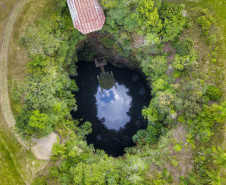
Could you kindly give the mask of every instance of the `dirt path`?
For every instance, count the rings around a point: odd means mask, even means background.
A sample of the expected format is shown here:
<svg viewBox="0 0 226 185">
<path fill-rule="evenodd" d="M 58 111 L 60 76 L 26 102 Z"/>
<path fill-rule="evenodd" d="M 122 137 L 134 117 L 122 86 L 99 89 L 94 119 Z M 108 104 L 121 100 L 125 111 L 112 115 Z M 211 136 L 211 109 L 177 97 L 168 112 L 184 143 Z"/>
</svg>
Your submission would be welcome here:
<svg viewBox="0 0 226 185">
<path fill-rule="evenodd" d="M 10 14 L 6 21 L 6 22 L 3 33 L 1 46 L 0 51 L 0 83 L 1 107 L 2 113 L 9 128 L 14 128 L 15 122 L 15 120 L 12 113 L 10 105 L 8 92 L 7 75 L 7 70 L 8 52 L 11 35 L 15 21 L 21 11 L 22 11 L 23 7 L 31 0 L 20 0 L 13 9 Z M 22 141 L 20 137 L 14 133 L 18 141 L 18 142 L 22 144 L 24 148 L 29 149 L 28 144 L 23 141 Z M 13 132 L 13 129 L 10 130 Z"/>
<path fill-rule="evenodd" d="M 0 5 L 4 8 L 6 8 L 2 2 L 0 0 Z"/>
</svg>

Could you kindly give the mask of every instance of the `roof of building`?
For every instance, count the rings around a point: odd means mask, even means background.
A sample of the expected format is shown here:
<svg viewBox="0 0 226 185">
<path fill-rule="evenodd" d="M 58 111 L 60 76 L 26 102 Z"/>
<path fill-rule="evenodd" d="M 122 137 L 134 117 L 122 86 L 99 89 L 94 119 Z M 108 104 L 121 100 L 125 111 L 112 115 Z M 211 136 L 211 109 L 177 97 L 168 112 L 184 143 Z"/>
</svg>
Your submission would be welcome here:
<svg viewBox="0 0 226 185">
<path fill-rule="evenodd" d="M 74 26 L 77 29 L 84 34 L 88 33 L 102 29 L 103 25 L 105 21 L 105 16 L 103 10 L 98 1 L 99 0 L 67 0 L 68 5 L 72 19 Z"/>
</svg>

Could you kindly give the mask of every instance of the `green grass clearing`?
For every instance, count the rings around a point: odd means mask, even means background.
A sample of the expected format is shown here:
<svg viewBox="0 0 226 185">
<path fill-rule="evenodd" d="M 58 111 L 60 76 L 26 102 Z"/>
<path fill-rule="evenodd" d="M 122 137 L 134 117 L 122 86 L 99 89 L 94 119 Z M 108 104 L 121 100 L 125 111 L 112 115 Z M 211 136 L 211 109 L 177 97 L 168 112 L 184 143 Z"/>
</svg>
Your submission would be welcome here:
<svg viewBox="0 0 226 185">
<path fill-rule="evenodd" d="M 19 184 L 24 184 L 24 182 L 20 175 L 16 169 L 14 162 L 10 155 L 10 154 L 1 141 L 0 139 L 0 173 L 0 184 L 8 184 L 12 185 Z"/>
</svg>

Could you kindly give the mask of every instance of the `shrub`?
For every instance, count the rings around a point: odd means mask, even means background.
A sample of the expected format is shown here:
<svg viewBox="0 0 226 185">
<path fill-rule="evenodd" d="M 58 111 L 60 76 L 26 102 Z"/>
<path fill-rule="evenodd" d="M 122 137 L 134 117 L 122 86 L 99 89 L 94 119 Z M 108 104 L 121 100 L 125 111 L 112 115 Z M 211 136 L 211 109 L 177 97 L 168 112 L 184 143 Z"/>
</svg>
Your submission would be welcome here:
<svg viewBox="0 0 226 185">
<path fill-rule="evenodd" d="M 209 45 L 216 44 L 218 42 L 218 38 L 217 38 L 216 34 L 212 34 L 214 35 L 209 35 L 211 36 L 207 37 L 207 44 Z"/>
<path fill-rule="evenodd" d="M 171 162 L 171 163 L 174 167 L 178 166 L 178 161 L 176 159 L 172 159 Z"/>
<path fill-rule="evenodd" d="M 185 123 L 185 119 L 184 116 L 179 116 L 178 119 L 179 122 Z"/>
<path fill-rule="evenodd" d="M 211 99 L 209 100 L 213 100 L 216 101 L 220 99 L 222 95 L 222 93 L 219 88 L 213 85 L 209 85 L 206 90 L 205 94 Z"/>
<path fill-rule="evenodd" d="M 156 33 L 160 32 L 162 29 L 162 22 L 160 18 L 159 17 L 158 9 L 155 4 L 154 1 L 148 0 L 150 1 L 144 0 L 140 0 L 142 1 L 139 1 L 137 9 L 137 17 L 138 25 L 142 28 L 142 32 L 147 33 L 151 32 Z"/>
<path fill-rule="evenodd" d="M 180 144 L 178 144 L 173 147 L 176 152 L 180 152 L 182 150 L 183 146 Z"/>
<path fill-rule="evenodd" d="M 163 4 L 159 10 L 159 14 L 160 18 L 162 21 L 162 29 L 163 41 L 171 41 L 175 39 L 180 33 L 183 29 L 186 21 L 185 20 L 185 15 L 182 14 L 183 9 L 184 7 L 180 5 L 181 6 L 178 6 L 175 4 L 165 1 L 161 3 Z"/>
<path fill-rule="evenodd" d="M 184 39 L 180 40 L 180 41 L 176 43 L 175 47 L 177 51 L 177 53 L 179 53 L 181 55 L 185 55 L 190 54 L 191 51 L 194 44 L 192 40 L 188 39 Z"/>
<path fill-rule="evenodd" d="M 162 78 L 157 79 L 155 82 L 154 82 L 152 87 L 153 89 L 153 93 L 157 93 L 155 92 L 166 89 L 167 85 L 168 85 L 167 81 Z"/>
<path fill-rule="evenodd" d="M 32 185 L 47 185 L 46 181 L 43 179 L 39 178 L 35 178 L 33 182 L 32 181 Z"/>
<path fill-rule="evenodd" d="M 142 69 L 147 76 L 150 75 L 152 74 L 150 73 L 154 73 L 154 76 L 158 76 L 164 74 L 167 70 L 168 69 L 167 62 L 167 58 L 165 56 L 161 56 L 157 55 L 158 56 L 155 56 L 150 59 L 142 60 L 141 64 L 142 68 Z"/>
<path fill-rule="evenodd" d="M 202 27 L 203 30 L 208 30 L 211 26 L 211 21 L 206 18 L 205 16 L 202 16 L 198 18 L 196 22 L 197 22 L 198 25 Z"/>
<path fill-rule="evenodd" d="M 193 62 L 194 64 L 195 60 L 196 62 L 197 54 L 195 50 L 191 50 L 190 53 L 191 54 L 186 55 L 182 55 L 182 56 L 178 54 L 175 55 L 173 62 L 173 64 L 172 64 L 174 69 L 177 70 L 182 71 L 186 68 L 190 67 Z"/>
<path fill-rule="evenodd" d="M 174 79 L 175 78 L 179 78 L 181 76 L 181 72 L 179 71 L 174 71 L 173 74 Z"/>
<path fill-rule="evenodd" d="M 139 130 L 133 137 L 133 139 L 132 137 L 134 143 L 145 144 L 153 144 L 157 143 L 159 137 L 161 133 L 161 129 L 162 125 L 159 123 L 153 123 L 149 122 L 148 125 L 147 130 Z"/>
</svg>

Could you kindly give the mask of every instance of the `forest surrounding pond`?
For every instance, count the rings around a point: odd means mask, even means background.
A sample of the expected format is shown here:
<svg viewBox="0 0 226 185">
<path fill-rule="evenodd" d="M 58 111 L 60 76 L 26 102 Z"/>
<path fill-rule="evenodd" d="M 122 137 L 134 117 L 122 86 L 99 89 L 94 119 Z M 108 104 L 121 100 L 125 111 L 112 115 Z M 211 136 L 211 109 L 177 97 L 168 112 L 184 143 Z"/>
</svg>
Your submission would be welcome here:
<svg viewBox="0 0 226 185">
<path fill-rule="evenodd" d="M 100 0 L 106 16 L 106 21 L 103 29 L 93 34 L 83 35 L 73 28 L 71 19 L 66 0 L 57 0 L 58 6 L 49 19 L 42 20 L 36 25 L 29 25 L 19 43 L 27 49 L 30 59 L 27 65 L 27 77 L 19 81 L 13 79 L 10 83 L 10 89 L 13 108 L 16 112 L 16 123 L 17 131 L 24 139 L 28 140 L 33 136 L 39 138 L 43 137 L 54 131 L 60 135 L 61 143 L 55 144 L 52 150 L 51 164 L 46 173 L 42 174 L 34 180 L 33 185 L 61 183 L 65 185 L 74 184 L 173 184 L 220 184 L 225 182 L 225 175 L 223 170 L 226 164 L 224 142 L 224 133 L 226 114 L 226 105 L 224 89 L 225 76 L 224 65 L 224 38 L 210 9 L 205 9 L 201 7 L 187 7 L 174 1 L 148 0 L 121 1 L 117 0 Z M 115 158 L 106 154 L 104 150 L 100 150 L 87 143 L 92 143 L 89 139 L 91 131 L 95 130 L 93 120 L 89 120 L 89 116 L 79 114 L 80 109 L 92 108 L 88 103 L 79 102 L 82 98 L 75 99 L 74 94 L 85 96 L 85 92 L 79 79 L 84 75 L 90 76 L 94 71 L 80 74 L 77 64 L 80 53 L 83 53 L 83 58 L 89 60 L 100 54 L 121 57 L 129 63 L 143 71 L 149 84 L 152 98 L 136 102 L 137 97 L 142 98 L 142 94 L 147 88 L 143 91 L 141 87 L 144 82 L 126 86 L 121 80 L 129 81 L 123 74 L 129 73 L 133 82 L 137 77 L 132 75 L 131 71 L 120 74 L 112 69 L 118 89 L 124 91 L 128 88 L 128 93 L 122 92 L 123 97 L 136 88 L 136 98 L 132 98 L 128 96 L 122 99 L 140 106 L 133 110 L 138 117 L 142 115 L 147 121 L 146 129 L 142 129 L 130 134 L 135 146 L 125 149 L 125 155 Z M 83 82 L 93 91 L 93 96 L 82 101 L 98 102 L 104 94 L 111 96 L 110 92 L 104 90 L 101 95 L 95 72 L 95 76 L 87 82 Z M 97 104 L 96 116 L 104 117 L 100 110 Z M 131 109 L 125 106 L 119 113 L 126 113 Z M 97 142 L 103 138 L 98 134 L 95 138 Z M 78 120 L 84 116 L 85 122 Z M 101 121 L 109 126 L 105 119 Z M 128 117 L 124 117 L 123 122 L 127 121 Z M 74 115 L 74 120 L 71 114 L 72 110 Z"/>
</svg>

